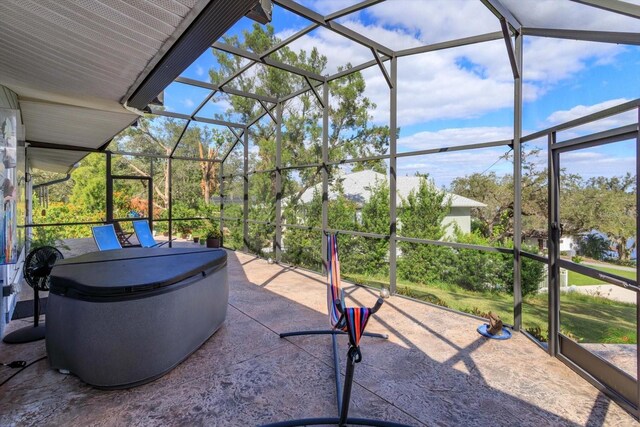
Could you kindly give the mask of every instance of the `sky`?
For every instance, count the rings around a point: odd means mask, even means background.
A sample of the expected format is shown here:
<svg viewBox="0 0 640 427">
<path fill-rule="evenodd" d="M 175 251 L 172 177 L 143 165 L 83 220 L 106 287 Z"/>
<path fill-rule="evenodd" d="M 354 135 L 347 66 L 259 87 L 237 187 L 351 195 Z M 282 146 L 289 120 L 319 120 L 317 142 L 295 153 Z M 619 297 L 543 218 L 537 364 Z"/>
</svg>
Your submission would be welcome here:
<svg viewBox="0 0 640 427">
<path fill-rule="evenodd" d="M 398 62 L 398 124 L 401 129 L 398 145 L 399 152 L 454 146 L 512 138 L 514 85 L 504 41 L 496 41 L 400 58 Z M 523 82 L 523 135 L 640 97 L 640 47 L 525 36 Z M 394 50 L 398 50 L 501 30 L 499 22 L 478 0 L 388 0 L 366 10 L 340 18 L 338 22 Z M 627 17 L 565 0 L 502 0 L 525 26 L 607 31 L 640 32 L 640 20 Z M 509 148 L 498 147 L 398 159 L 399 174 L 429 173 L 439 186 L 449 186 L 452 180 L 475 172 L 504 174 L 512 171 L 512 164 L 501 158 Z M 560 161 L 567 169 L 585 176 L 635 174 L 635 151 L 633 143 L 621 143 L 564 154 Z M 327 74 L 335 73 L 339 66 L 360 64 L 373 58 L 370 50 L 329 30 L 319 28 L 289 45 L 295 51 L 316 48 L 328 58 Z M 389 91 L 385 78 L 376 66 L 363 71 L 367 87 L 365 93 L 377 106 L 371 113 L 373 123 L 381 125 L 389 125 Z M 209 91 L 175 83 L 164 92 L 167 109 L 188 114 L 203 100 Z M 637 122 L 637 110 L 557 135 L 560 140 Z M 283 39 L 308 25 L 308 21 L 274 5 L 273 23 L 277 36 Z M 184 72 L 183 76 L 209 82 L 208 70 L 216 65 L 211 52 L 207 51 Z M 324 15 L 359 2 L 355 0 L 297 0 L 307 7 Z M 228 108 L 224 101 L 215 105 L 211 103 L 198 115 L 211 116 Z M 244 17 L 226 34 L 240 34 L 254 22 Z M 534 160 L 545 168 L 546 154 L 543 150 Z M 546 141 L 535 141 L 524 148 L 546 147 Z M 627 1 L 640 5 L 640 0 Z"/>
</svg>

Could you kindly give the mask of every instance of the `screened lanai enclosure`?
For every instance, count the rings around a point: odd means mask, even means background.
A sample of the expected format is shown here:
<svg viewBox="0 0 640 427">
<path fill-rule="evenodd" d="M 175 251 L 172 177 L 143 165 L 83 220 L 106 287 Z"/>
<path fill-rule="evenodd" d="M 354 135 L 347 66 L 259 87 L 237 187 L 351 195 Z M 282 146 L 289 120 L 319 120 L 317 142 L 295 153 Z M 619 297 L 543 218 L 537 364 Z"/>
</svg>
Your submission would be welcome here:
<svg viewBox="0 0 640 427">
<path fill-rule="evenodd" d="M 206 236 L 212 227 L 219 230 L 224 248 L 259 256 L 279 264 L 322 273 L 327 251 L 325 233 L 338 234 L 343 280 L 370 288 L 386 288 L 392 294 L 482 319 L 493 313 L 637 417 L 640 409 L 638 349 L 638 150 L 640 143 L 640 2 L 636 0 L 296 1 L 262 1 L 262 12 L 227 21 L 224 34 L 213 36 L 194 19 L 190 54 L 164 66 L 164 80 L 139 79 L 120 102 L 128 108 L 117 130 L 99 146 L 88 147 L 82 140 L 52 141 L 44 128 L 30 134 L 27 119 L 38 116 L 38 103 L 21 94 L 22 115 L 26 125 L 27 193 L 26 237 L 43 242 L 88 237 L 92 225 L 119 222 L 127 230 L 132 219 L 147 218 L 158 235 L 188 239 Z M 104 80 L 117 71 L 105 70 Z"/>
</svg>

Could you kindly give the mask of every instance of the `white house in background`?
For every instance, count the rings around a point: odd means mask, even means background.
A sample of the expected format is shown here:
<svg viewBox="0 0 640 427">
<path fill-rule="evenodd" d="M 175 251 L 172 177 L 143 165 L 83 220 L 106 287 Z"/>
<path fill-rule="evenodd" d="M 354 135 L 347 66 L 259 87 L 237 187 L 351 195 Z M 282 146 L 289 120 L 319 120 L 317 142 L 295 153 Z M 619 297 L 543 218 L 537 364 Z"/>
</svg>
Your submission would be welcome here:
<svg viewBox="0 0 640 427">
<path fill-rule="evenodd" d="M 560 253 L 566 253 L 570 256 L 574 256 L 577 252 L 579 247 L 579 236 L 563 235 L 560 239 Z M 523 243 L 529 246 L 537 247 L 540 251 L 547 251 L 548 247 L 546 236 L 545 238 L 526 237 Z"/>
<path fill-rule="evenodd" d="M 359 217 L 361 206 L 371 198 L 371 188 L 375 187 L 378 182 L 387 181 L 387 176 L 370 170 L 367 170 L 344 175 L 340 178 L 344 192 L 345 197 L 359 205 L 357 214 Z M 446 193 L 445 203 L 451 203 L 450 211 L 443 221 L 447 235 L 452 235 L 454 227 L 449 226 L 455 222 L 462 232 L 467 233 L 471 232 L 471 207 L 482 208 L 487 206 L 483 203 L 451 193 Z M 411 191 L 418 191 L 421 177 L 415 176 L 399 176 L 396 181 L 398 207 L 400 205 L 402 198 L 406 199 Z M 309 188 L 302 195 L 300 200 L 303 204 L 311 202 L 315 193 L 321 191 L 321 183 Z M 329 186 L 329 199 L 336 199 L 337 195 L 336 184 Z"/>
</svg>

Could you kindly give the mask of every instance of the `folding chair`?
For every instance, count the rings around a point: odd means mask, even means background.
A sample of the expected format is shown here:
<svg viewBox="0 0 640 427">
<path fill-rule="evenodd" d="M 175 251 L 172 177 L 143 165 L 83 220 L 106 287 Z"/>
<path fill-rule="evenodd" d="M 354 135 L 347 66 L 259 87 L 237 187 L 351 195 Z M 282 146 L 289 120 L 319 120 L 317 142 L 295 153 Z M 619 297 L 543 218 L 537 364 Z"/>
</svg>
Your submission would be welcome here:
<svg viewBox="0 0 640 427">
<path fill-rule="evenodd" d="M 163 242 L 157 243 L 153 237 L 152 233 L 150 229 L 148 221 L 144 220 L 140 220 L 138 221 L 133 221 L 133 225 L 136 236 L 142 247 L 148 248 L 155 247 L 160 247 L 170 242 L 171 240 Z"/>
<path fill-rule="evenodd" d="M 113 224 L 116 235 L 122 247 L 139 247 L 142 245 L 138 244 L 131 243 L 130 238 L 135 234 L 132 232 L 125 232 L 122 228 L 119 222 L 114 222 Z"/>
<path fill-rule="evenodd" d="M 116 234 L 113 224 L 106 224 L 108 225 L 96 226 L 92 227 L 92 232 L 95 242 L 97 246 L 100 251 L 119 249 L 123 249 L 121 245 Z"/>
<path fill-rule="evenodd" d="M 379 298 L 373 308 L 359 307 L 344 307 L 344 293 L 341 287 L 338 254 L 337 235 L 327 234 L 327 274 L 328 278 L 327 297 L 328 310 L 332 330 L 320 330 L 288 332 L 279 334 L 281 338 L 293 336 L 329 334 L 332 338 L 333 354 L 338 412 L 338 417 L 314 418 L 287 421 L 269 424 L 268 427 L 282 427 L 333 424 L 340 426 L 348 424 L 393 427 L 405 426 L 401 424 L 379 420 L 355 418 L 349 418 L 348 415 L 355 364 L 362 360 L 359 343 L 363 335 L 385 339 L 389 338 L 386 334 L 366 333 L 364 331 L 369 319 L 383 304 L 383 299 Z M 349 339 L 344 385 L 341 387 L 338 349 L 336 335 L 348 333 Z"/>
</svg>

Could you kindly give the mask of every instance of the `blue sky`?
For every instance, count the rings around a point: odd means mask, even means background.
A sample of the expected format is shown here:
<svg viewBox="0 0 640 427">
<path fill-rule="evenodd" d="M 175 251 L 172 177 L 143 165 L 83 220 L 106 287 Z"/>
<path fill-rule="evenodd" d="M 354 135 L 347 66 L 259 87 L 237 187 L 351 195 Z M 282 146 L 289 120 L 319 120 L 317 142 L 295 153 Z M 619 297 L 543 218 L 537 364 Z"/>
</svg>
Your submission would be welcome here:
<svg viewBox="0 0 640 427">
<path fill-rule="evenodd" d="M 513 119 L 513 82 L 504 42 L 499 40 L 490 42 L 399 59 L 398 116 L 401 133 L 398 148 L 400 152 L 505 139 L 511 138 Z M 526 37 L 524 52 L 524 89 L 523 128 L 525 134 L 627 101 L 640 97 L 640 47 L 533 37 Z M 394 50 L 500 30 L 499 21 L 477 0 L 388 0 L 366 11 L 340 18 L 339 22 Z M 522 21 L 533 26 L 545 22 L 565 28 L 634 31 L 640 30 L 640 21 L 631 19 L 563 0 L 542 0 L 517 2 L 506 0 L 521 17 Z M 429 171 L 439 185 L 447 185 L 457 176 L 490 170 L 499 174 L 510 172 L 511 166 L 505 161 L 498 161 L 504 149 L 487 149 L 478 151 L 408 160 L 399 165 L 401 175 Z M 293 50 L 316 48 L 328 57 L 327 73 L 334 73 L 339 66 L 350 62 L 354 65 L 371 60 L 371 51 L 325 29 L 318 29 L 296 41 L 292 46 Z M 589 150 L 588 163 L 576 158 L 573 167 L 578 173 L 611 175 L 634 171 L 635 152 L 630 152 L 629 144 Z M 367 85 L 366 95 L 379 106 L 372 113 L 374 123 L 388 124 L 389 90 L 379 70 L 374 67 L 363 72 Z M 165 102 L 172 111 L 191 113 L 207 94 L 206 90 L 175 84 L 166 90 Z M 278 35 L 283 39 L 310 23 L 278 7 L 274 7 L 273 24 Z M 208 70 L 216 64 L 209 50 L 184 72 L 183 76 L 209 82 Z M 634 114 L 627 114 L 563 135 L 566 139 L 579 133 L 598 131 L 631 123 Z M 307 1 L 301 2 L 319 13 L 326 14 L 358 2 L 351 0 Z M 223 101 L 215 105 L 211 103 L 200 115 L 211 116 L 228 108 Z M 227 34 L 239 34 L 253 24 L 245 17 Z M 527 4 L 536 6 L 536 15 L 524 16 Z M 563 17 L 568 15 L 574 21 L 558 20 Z"/>
</svg>

